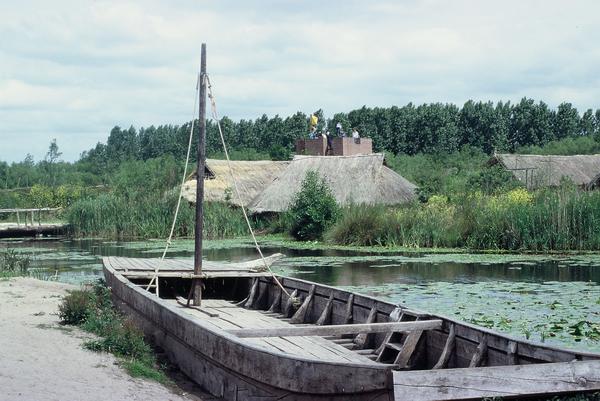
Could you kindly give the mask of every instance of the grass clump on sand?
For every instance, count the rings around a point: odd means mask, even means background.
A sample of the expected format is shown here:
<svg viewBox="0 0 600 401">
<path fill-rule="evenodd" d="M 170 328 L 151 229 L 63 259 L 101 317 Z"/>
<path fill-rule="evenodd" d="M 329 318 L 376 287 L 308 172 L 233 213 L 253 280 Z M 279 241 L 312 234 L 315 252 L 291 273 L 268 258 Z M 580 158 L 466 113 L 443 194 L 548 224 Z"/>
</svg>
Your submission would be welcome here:
<svg viewBox="0 0 600 401">
<path fill-rule="evenodd" d="M 132 321 L 126 318 L 115 309 L 110 297 L 110 290 L 100 281 L 92 286 L 77 290 L 71 291 L 64 297 L 62 302 L 59 306 L 59 318 L 63 324 L 76 325 L 89 332 L 96 334 L 99 339 L 87 341 L 82 345 L 87 349 L 99 352 L 109 352 L 120 358 L 121 365 L 134 377 L 142 377 L 164 383 L 169 381 L 159 366 L 152 349 L 145 341 L 141 330 L 136 327 Z"/>
</svg>

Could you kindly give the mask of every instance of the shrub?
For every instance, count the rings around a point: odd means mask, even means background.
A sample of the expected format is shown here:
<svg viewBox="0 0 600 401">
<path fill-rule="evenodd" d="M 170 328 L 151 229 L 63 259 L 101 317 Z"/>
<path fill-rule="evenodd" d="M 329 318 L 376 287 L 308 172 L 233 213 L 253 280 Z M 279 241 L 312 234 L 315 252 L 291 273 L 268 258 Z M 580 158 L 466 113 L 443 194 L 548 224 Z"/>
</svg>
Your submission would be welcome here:
<svg viewBox="0 0 600 401">
<path fill-rule="evenodd" d="M 93 300 L 91 292 L 87 290 L 72 290 L 64 297 L 62 302 L 59 306 L 59 318 L 62 324 L 78 325 L 82 324 L 86 321 L 89 311 L 93 304 Z"/>
<path fill-rule="evenodd" d="M 326 229 L 336 220 L 339 214 L 340 210 L 332 193 L 326 182 L 314 171 L 309 171 L 302 182 L 300 191 L 295 196 L 290 207 L 289 212 L 291 223 L 290 234 L 297 239 L 306 240 L 312 240 L 321 238 Z"/>
</svg>

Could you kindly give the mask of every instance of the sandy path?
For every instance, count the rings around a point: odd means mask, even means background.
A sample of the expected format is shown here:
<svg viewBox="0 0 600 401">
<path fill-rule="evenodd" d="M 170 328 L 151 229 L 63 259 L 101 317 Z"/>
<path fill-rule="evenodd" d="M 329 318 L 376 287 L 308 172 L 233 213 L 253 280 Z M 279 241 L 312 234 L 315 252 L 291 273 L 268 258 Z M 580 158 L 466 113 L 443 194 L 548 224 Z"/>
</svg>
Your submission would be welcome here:
<svg viewBox="0 0 600 401">
<path fill-rule="evenodd" d="M 115 364 L 115 359 L 112 355 L 88 351 L 82 348 L 81 343 L 90 335 L 76 328 L 60 326 L 58 322 L 57 305 L 67 289 L 76 288 L 67 284 L 37 280 L 28 278 L 19 278 L 7 280 L 0 280 L 0 400 L 96 400 L 100 401 L 117 400 L 166 400 L 179 401 L 200 400 L 196 397 L 187 398 L 176 394 L 167 388 L 157 383 L 145 380 L 131 378 L 125 371 Z"/>
</svg>

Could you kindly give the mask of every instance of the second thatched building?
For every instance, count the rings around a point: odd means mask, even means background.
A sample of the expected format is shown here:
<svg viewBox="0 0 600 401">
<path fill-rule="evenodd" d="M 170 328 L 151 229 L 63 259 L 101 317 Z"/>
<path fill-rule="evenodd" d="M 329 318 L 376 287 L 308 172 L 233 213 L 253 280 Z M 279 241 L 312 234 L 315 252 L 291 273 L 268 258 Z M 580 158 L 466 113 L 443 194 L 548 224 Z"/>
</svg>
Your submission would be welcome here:
<svg viewBox="0 0 600 401">
<path fill-rule="evenodd" d="M 255 213 L 272 212 L 283 212 L 289 207 L 296 193 L 300 190 L 302 181 L 308 171 L 316 171 L 329 185 L 339 205 L 362 204 L 378 204 L 391 205 L 405 203 L 416 199 L 416 186 L 389 168 L 384 165 L 384 154 L 369 154 L 367 155 L 339 156 L 303 156 L 297 155 L 272 183 L 256 196 L 249 205 L 250 210 Z"/>
<path fill-rule="evenodd" d="M 496 154 L 490 161 L 491 165 L 498 164 L 512 173 L 514 177 L 522 183 L 529 189 L 533 189 L 550 186 L 558 186 L 564 178 L 571 181 L 575 184 L 585 189 L 589 189 L 593 187 L 597 187 L 600 179 L 600 155 L 574 155 L 570 156 L 546 155 L 504 154 Z"/>
</svg>

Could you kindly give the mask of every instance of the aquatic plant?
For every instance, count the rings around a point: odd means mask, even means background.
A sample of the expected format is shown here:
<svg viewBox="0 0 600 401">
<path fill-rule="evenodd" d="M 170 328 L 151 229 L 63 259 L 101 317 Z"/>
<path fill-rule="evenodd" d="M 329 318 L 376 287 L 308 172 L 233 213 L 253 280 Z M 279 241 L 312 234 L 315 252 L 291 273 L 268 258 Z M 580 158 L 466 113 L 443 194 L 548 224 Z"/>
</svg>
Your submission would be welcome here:
<svg viewBox="0 0 600 401">
<path fill-rule="evenodd" d="M 467 247 L 472 249 L 533 251 L 600 250 L 600 192 L 584 192 L 570 185 L 564 185 L 558 188 L 549 188 L 532 193 L 521 187 L 499 195 L 487 195 L 477 191 L 447 200 L 439 196 L 432 196 L 428 203 L 415 203 L 393 208 L 364 206 L 343 209 L 341 217 L 330 229 L 325 236 L 331 243 L 349 245 L 371 245 L 419 247 Z"/>
<path fill-rule="evenodd" d="M 4 251 L 0 251 L 0 277 L 26 276 L 29 275 L 29 270 L 31 262 L 31 258 L 27 255 L 19 253 L 13 249 L 7 249 Z"/>
<path fill-rule="evenodd" d="M 173 191 L 165 195 L 149 194 L 145 196 L 126 197 L 113 193 L 101 194 L 92 198 L 83 199 L 73 204 L 66 212 L 66 217 L 71 229 L 71 235 L 76 237 L 93 236 L 101 236 L 105 238 L 164 238 L 168 236 L 171 226 L 178 194 Z M 220 238 L 247 235 L 248 229 L 240 209 L 224 203 L 214 202 L 205 202 L 204 207 L 204 237 L 209 238 Z M 182 203 L 174 233 L 176 237 L 190 237 L 194 235 L 195 220 L 195 207 L 187 203 Z M 253 218 L 253 225 L 260 230 L 267 225 L 261 218 Z"/>
</svg>

